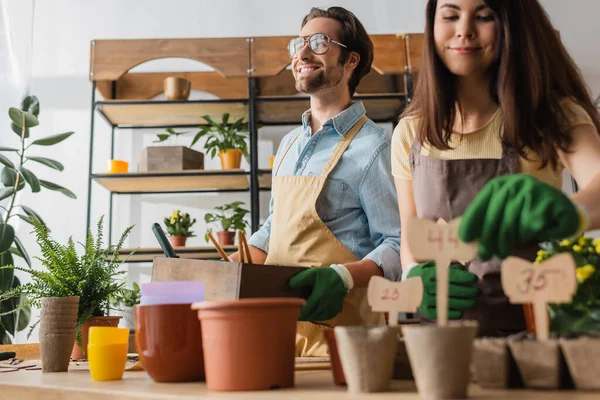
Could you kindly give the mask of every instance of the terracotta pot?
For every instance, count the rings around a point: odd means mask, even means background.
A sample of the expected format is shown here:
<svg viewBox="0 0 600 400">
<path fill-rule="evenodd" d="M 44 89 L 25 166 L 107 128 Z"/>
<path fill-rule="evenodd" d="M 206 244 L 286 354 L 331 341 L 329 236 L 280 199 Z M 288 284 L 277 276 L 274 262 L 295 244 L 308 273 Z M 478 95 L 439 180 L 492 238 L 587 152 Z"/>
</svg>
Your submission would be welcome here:
<svg viewBox="0 0 600 400">
<path fill-rule="evenodd" d="M 335 336 L 333 329 L 330 329 L 323 331 L 323 333 L 329 348 L 329 353 L 331 362 L 332 372 L 333 378 L 335 385 L 342 386 L 346 385 L 346 382 L 338 351 Z"/>
<path fill-rule="evenodd" d="M 77 320 L 79 300 L 78 295 L 73 297 L 41 298 L 40 331 L 39 329 L 40 352 L 43 372 L 63 372 L 68 370 L 69 362 L 69 357 L 73 348 L 73 343 L 76 336 Z"/>
<path fill-rule="evenodd" d="M 120 319 L 123 317 L 121 316 L 95 316 L 88 319 L 81 329 L 82 341 L 82 345 L 81 349 L 75 342 L 72 348 L 71 358 L 75 360 L 83 359 L 87 359 L 86 351 L 88 342 L 88 331 L 89 327 L 94 326 L 101 326 L 118 327 Z"/>
<path fill-rule="evenodd" d="M 473 342 L 478 330 L 478 323 L 474 321 L 461 321 L 459 322 L 451 322 L 445 327 L 439 327 L 435 325 L 427 326 L 403 326 L 403 333 L 412 370 L 419 393 L 421 397 L 431 399 L 458 399 L 467 397 L 467 389 L 470 379 L 470 366 Z"/>
<path fill-rule="evenodd" d="M 163 89 L 165 96 L 167 100 L 187 100 L 189 96 L 191 88 L 191 82 L 183 78 L 177 77 L 167 77 L 163 82 Z"/>
<path fill-rule="evenodd" d="M 349 393 L 362 393 L 386 391 L 392 378 L 394 359 L 398 343 L 396 330 L 387 326 L 368 327 L 364 326 L 339 326 L 334 329 L 339 353 L 347 383 Z"/>
<path fill-rule="evenodd" d="M 150 377 L 156 382 L 175 382 L 198 381 L 204 380 L 204 362 L 202 344 L 201 324 L 198 320 L 196 312 L 191 309 L 191 304 L 159 304 L 155 305 L 135 306 L 136 334 L 136 342 L 142 364 Z"/>
<path fill-rule="evenodd" d="M 230 149 L 228 150 L 219 152 L 220 162 L 221 160 L 221 165 L 223 170 L 234 169 L 239 169 L 241 165 L 241 160 L 243 154 L 241 150 L 235 149 Z"/>
<path fill-rule="evenodd" d="M 184 247 L 186 243 L 187 237 L 188 236 L 171 236 L 169 240 L 170 240 L 172 246 L 175 247 Z"/>
<path fill-rule="evenodd" d="M 235 301 L 227 301 L 194 303 L 192 308 L 197 309 L 202 326 L 202 336 L 206 373 L 207 386 L 209 390 L 226 391 L 266 390 L 273 388 L 294 387 L 295 340 L 297 320 L 300 308 L 306 301 L 298 298 L 255 298 Z"/>
<path fill-rule="evenodd" d="M 600 390 L 600 381 L 598 378 L 598 371 L 600 371 L 600 338 L 594 338 L 585 337 L 576 339 L 560 339 L 560 345 L 567 365 L 574 384 L 576 389 L 581 390 Z"/>
<path fill-rule="evenodd" d="M 235 232 L 227 231 L 221 231 L 217 232 L 218 241 L 221 246 L 233 245 L 234 244 Z"/>
<path fill-rule="evenodd" d="M 565 381 L 567 380 L 566 371 L 562 364 L 560 348 L 558 340 L 539 341 L 530 339 L 516 338 L 509 337 L 508 341 L 508 345 L 513 356 L 521 376 L 526 387 L 540 389 L 557 389 L 565 385 Z"/>
</svg>

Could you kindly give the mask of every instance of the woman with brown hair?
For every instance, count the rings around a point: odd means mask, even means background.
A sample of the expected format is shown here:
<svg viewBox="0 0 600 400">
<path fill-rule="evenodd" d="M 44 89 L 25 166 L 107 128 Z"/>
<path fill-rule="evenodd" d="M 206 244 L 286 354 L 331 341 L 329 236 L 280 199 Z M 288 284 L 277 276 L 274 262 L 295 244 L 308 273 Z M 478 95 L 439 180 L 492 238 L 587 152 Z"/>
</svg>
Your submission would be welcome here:
<svg viewBox="0 0 600 400">
<path fill-rule="evenodd" d="M 478 259 L 466 264 L 466 269 L 457 263 L 450 266 L 449 318 L 477 319 L 480 323 L 480 334 L 499 335 L 521 330 L 525 327 L 521 308 L 509 304 L 500 287 L 500 260 L 516 252 L 527 258 L 534 258 L 537 242 L 576 236 L 587 230 L 600 229 L 600 119 L 578 69 L 568 54 L 538 0 L 429 0 L 427 5 L 423 66 L 418 81 L 413 102 L 403 115 L 394 133 L 392 145 L 392 167 L 399 199 L 400 216 L 402 223 L 413 217 L 450 220 L 462 216 L 459 234 L 462 241 L 478 241 Z M 403 278 L 417 276 L 423 280 L 425 293 L 420 312 L 427 318 L 435 318 L 435 263 L 417 264 L 406 244 L 407 232 L 403 232 L 401 243 Z M 561 191 L 564 167 L 575 178 L 581 190 L 568 198 Z"/>
</svg>

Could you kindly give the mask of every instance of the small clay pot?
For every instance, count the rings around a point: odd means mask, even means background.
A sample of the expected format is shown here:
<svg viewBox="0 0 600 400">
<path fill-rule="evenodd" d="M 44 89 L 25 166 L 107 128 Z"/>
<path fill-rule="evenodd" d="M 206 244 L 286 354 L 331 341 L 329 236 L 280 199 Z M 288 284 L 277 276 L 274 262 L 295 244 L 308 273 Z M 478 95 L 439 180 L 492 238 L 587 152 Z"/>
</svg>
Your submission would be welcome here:
<svg viewBox="0 0 600 400">
<path fill-rule="evenodd" d="M 221 164 L 223 170 L 235 169 L 239 169 L 241 165 L 241 160 L 243 154 L 241 150 L 237 149 L 227 149 L 229 150 L 219 152 L 219 156 Z"/>
<path fill-rule="evenodd" d="M 190 94 L 191 86 L 191 82 L 183 78 L 177 77 L 167 77 L 163 82 L 163 91 L 165 96 L 167 100 L 187 100 Z"/>
<path fill-rule="evenodd" d="M 362 326 L 352 326 L 348 327 L 338 326 L 334 330 L 341 361 L 349 392 L 356 393 L 381 392 L 387 390 L 392 377 L 394 359 L 398 342 L 396 329 L 385 326 L 372 327 Z"/>
<path fill-rule="evenodd" d="M 188 236 L 171 236 L 170 239 L 171 245 L 174 247 L 184 247 L 186 243 L 187 237 Z"/>
<path fill-rule="evenodd" d="M 345 386 L 346 382 L 337 347 L 337 343 L 335 338 L 335 334 L 333 329 L 328 329 L 323 331 L 324 336 L 326 341 L 328 345 L 333 378 L 335 385 L 341 386 Z"/>
<path fill-rule="evenodd" d="M 440 327 L 436 325 L 424 326 L 403 326 L 403 333 L 412 370 L 420 396 L 429 399 L 458 399 L 467 397 L 467 389 L 470 379 L 470 366 L 473 342 L 478 330 L 478 323 L 474 321 L 451 322 L 445 327 Z"/>
<path fill-rule="evenodd" d="M 88 319 L 85 324 L 81 327 L 82 347 L 80 348 L 75 342 L 72 348 L 71 358 L 75 360 L 83 359 L 87 359 L 87 355 L 86 353 L 88 342 L 88 333 L 89 327 L 94 326 L 99 326 L 118 327 L 120 320 L 123 316 L 95 316 Z"/>
<path fill-rule="evenodd" d="M 68 370 L 71 353 L 76 334 L 79 299 L 78 295 L 71 297 L 41 298 L 41 308 L 39 338 L 40 342 L 40 354 L 43 372 L 64 372 Z"/>
<path fill-rule="evenodd" d="M 561 387 L 566 378 L 564 369 L 561 360 L 561 352 L 558 340 L 539 341 L 527 338 L 515 337 L 508 338 L 508 345 L 524 383 L 527 388 L 544 389 L 557 389 Z"/>
<path fill-rule="evenodd" d="M 600 390 L 600 381 L 597 374 L 600 370 L 600 338 L 595 338 L 583 337 L 576 339 L 562 339 L 559 341 L 567 366 L 576 389 L 581 390 Z"/>
<path fill-rule="evenodd" d="M 294 387 L 295 340 L 297 320 L 301 306 L 306 302 L 301 298 L 255 298 L 243 300 L 194 303 L 192 307 L 197 310 L 202 326 L 202 336 L 206 373 L 207 389 L 215 391 L 242 391 Z"/>
<path fill-rule="evenodd" d="M 235 232 L 227 231 L 218 231 L 217 233 L 218 239 L 217 239 L 220 245 L 223 246 L 233 245 L 234 244 Z"/>
<path fill-rule="evenodd" d="M 176 382 L 199 381 L 204 380 L 204 359 L 203 355 L 201 326 L 195 311 L 191 309 L 191 304 L 159 304 L 151 305 L 135 306 L 136 319 L 136 343 L 142 365 L 154 382 Z"/>
</svg>

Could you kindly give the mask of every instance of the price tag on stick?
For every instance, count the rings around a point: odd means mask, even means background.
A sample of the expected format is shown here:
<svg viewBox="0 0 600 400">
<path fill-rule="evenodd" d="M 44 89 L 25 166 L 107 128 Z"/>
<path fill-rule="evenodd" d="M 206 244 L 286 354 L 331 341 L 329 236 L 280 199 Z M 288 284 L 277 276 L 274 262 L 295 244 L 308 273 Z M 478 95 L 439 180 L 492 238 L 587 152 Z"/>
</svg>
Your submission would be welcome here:
<svg viewBox="0 0 600 400">
<path fill-rule="evenodd" d="M 560 302 L 565 303 L 570 302 L 577 289 L 576 272 L 576 265 L 571 253 L 561 253 L 540 264 L 536 265 L 517 257 L 509 257 L 502 263 L 501 278 L 503 288 L 511 303 L 515 304 L 524 303 L 533 303 L 536 332 L 538 340 L 544 341 L 549 339 L 549 318 L 547 308 L 547 304 Z"/>
<path fill-rule="evenodd" d="M 411 278 L 401 282 L 394 282 L 378 276 L 375 276 L 370 279 L 367 292 L 367 297 L 368 303 L 374 312 L 389 312 L 389 326 L 396 326 L 398 321 L 398 313 L 405 312 L 416 312 L 422 301 L 423 293 L 423 287 L 421 279 L 417 278 Z"/>
<path fill-rule="evenodd" d="M 437 308 L 437 320 L 438 326 L 447 326 L 449 275 L 449 267 L 452 260 L 470 260 L 476 257 L 477 249 L 477 243 L 462 243 L 458 238 L 458 227 L 461 219 L 456 219 L 447 224 L 442 219 L 436 223 L 432 221 L 418 218 L 414 218 L 408 221 L 408 225 L 405 231 L 408 238 L 408 244 L 412 254 L 420 262 L 433 260 L 436 264 Z"/>
</svg>

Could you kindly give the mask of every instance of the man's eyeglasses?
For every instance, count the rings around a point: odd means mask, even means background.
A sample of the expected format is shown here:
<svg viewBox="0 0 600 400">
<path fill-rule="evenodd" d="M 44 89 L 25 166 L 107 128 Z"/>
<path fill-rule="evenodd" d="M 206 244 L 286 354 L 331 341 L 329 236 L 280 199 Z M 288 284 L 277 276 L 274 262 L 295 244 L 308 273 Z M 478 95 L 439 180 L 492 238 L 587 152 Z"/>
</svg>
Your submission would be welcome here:
<svg viewBox="0 0 600 400">
<path fill-rule="evenodd" d="M 342 47 L 347 48 L 347 46 L 335 40 L 331 39 L 328 35 L 321 33 L 316 33 L 306 37 L 299 37 L 291 39 L 288 45 L 288 51 L 291 58 L 296 58 L 297 54 L 304 48 L 305 43 L 309 42 L 308 43 L 310 50 L 317 55 L 321 55 L 328 52 L 330 43 L 334 43 Z"/>
</svg>

